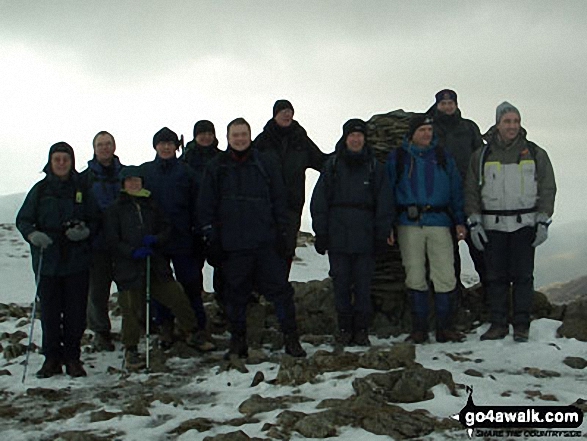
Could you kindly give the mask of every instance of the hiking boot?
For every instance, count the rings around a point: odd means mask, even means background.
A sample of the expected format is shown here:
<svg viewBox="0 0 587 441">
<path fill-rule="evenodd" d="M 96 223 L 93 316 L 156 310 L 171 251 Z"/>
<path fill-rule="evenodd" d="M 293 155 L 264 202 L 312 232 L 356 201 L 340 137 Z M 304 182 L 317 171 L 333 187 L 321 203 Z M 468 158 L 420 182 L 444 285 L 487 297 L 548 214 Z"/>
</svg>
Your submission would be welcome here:
<svg viewBox="0 0 587 441">
<path fill-rule="evenodd" d="M 353 336 L 353 343 L 357 346 L 371 346 L 370 342 L 367 329 L 360 329 L 356 331 L 355 332 Z"/>
<path fill-rule="evenodd" d="M 127 348 L 125 352 L 125 366 L 127 370 L 138 370 L 144 368 L 146 365 L 145 361 L 140 357 L 138 350 L 136 346 L 132 346 Z"/>
<path fill-rule="evenodd" d="M 514 325 L 514 332 L 513 337 L 514 341 L 519 342 L 527 342 L 529 337 L 529 326 L 527 325 Z"/>
<path fill-rule="evenodd" d="M 284 334 L 285 353 L 293 357 L 299 358 L 308 356 L 307 354 L 300 344 L 299 339 L 297 333 L 292 333 Z"/>
<path fill-rule="evenodd" d="M 45 360 L 40 370 L 36 372 L 36 377 L 42 379 L 51 377 L 55 375 L 63 374 L 62 367 L 62 362 L 57 359 L 45 359 Z"/>
<path fill-rule="evenodd" d="M 239 358 L 248 358 L 248 348 L 246 336 L 245 334 L 234 334 L 234 332 L 231 336 L 229 346 L 229 351 L 225 354 L 224 359 L 229 360 L 233 355 Z"/>
<path fill-rule="evenodd" d="M 415 344 L 421 344 L 429 341 L 429 337 L 427 332 L 421 331 L 414 331 L 404 340 L 407 342 L 411 342 Z"/>
<path fill-rule="evenodd" d="M 466 338 L 465 334 L 457 331 L 445 329 L 443 330 L 436 330 L 436 342 L 440 343 L 451 342 L 463 342 Z"/>
<path fill-rule="evenodd" d="M 191 333 L 186 342 L 190 346 L 196 349 L 201 352 L 209 352 L 215 350 L 216 346 L 208 332 L 204 330 L 199 330 Z"/>
<path fill-rule="evenodd" d="M 163 350 L 167 350 L 171 348 L 173 344 L 174 340 L 174 322 L 171 320 L 166 320 L 160 325 L 159 330 L 159 345 Z"/>
<path fill-rule="evenodd" d="M 345 329 L 341 329 L 335 337 L 335 343 L 343 347 L 351 345 L 353 338 L 352 334 L 347 330 Z"/>
<path fill-rule="evenodd" d="M 77 360 L 70 360 L 65 362 L 66 373 L 70 376 L 74 378 L 87 376 L 87 374 L 84 368 L 83 367 L 82 363 L 79 359 Z"/>
<path fill-rule="evenodd" d="M 104 351 L 107 352 L 112 352 L 115 350 L 115 346 L 112 342 L 111 334 L 108 332 L 104 333 L 95 333 L 94 338 L 92 342 L 92 346 L 95 351 L 100 352 Z"/>
<path fill-rule="evenodd" d="M 489 329 L 485 333 L 481 335 L 480 340 L 497 340 L 505 338 L 509 333 L 509 325 L 504 325 L 492 324 Z"/>
</svg>

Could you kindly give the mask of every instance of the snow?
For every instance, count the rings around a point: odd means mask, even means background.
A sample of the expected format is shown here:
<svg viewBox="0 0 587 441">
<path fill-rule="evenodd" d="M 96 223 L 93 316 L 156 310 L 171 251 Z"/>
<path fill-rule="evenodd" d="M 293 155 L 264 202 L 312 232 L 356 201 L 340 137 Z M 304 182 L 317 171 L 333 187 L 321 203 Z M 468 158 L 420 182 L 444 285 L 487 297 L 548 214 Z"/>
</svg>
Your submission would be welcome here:
<svg viewBox="0 0 587 441">
<path fill-rule="evenodd" d="M 559 322 L 541 318 L 532 323 L 529 343 L 517 344 L 509 337 L 500 341 L 480 341 L 478 336 L 486 330 L 488 325 L 481 326 L 461 344 L 428 344 L 416 346 L 416 360 L 426 368 L 450 370 L 455 382 L 473 387 L 473 397 L 477 405 L 567 405 L 587 396 L 587 369 L 578 370 L 561 363 L 568 356 L 587 358 L 587 344 L 573 339 L 558 339 L 555 335 Z M 325 398 L 347 398 L 353 394 L 352 380 L 375 371 L 364 369 L 346 372 L 343 379 L 339 372 L 325 373 L 316 384 L 306 384 L 296 387 L 277 386 L 264 382 L 254 388 L 250 387 L 254 373 L 261 371 L 268 380 L 276 377 L 278 364 L 267 362 L 257 365 L 248 365 L 249 373 L 244 374 L 234 370 L 219 372 L 218 367 L 205 368 L 182 389 L 183 393 L 198 396 L 198 400 L 182 405 L 154 402 L 150 408 L 150 416 L 127 415 L 100 422 L 90 422 L 88 412 L 82 412 L 68 419 L 44 423 L 41 427 L 24 430 L 17 426 L 4 431 L 1 439 L 19 441 L 43 439 L 49 433 L 71 430 L 117 431 L 124 434 L 123 440 L 139 441 L 170 439 L 168 432 L 184 421 L 198 417 L 228 420 L 242 416 L 237 407 L 254 393 L 266 397 L 297 395 L 312 398 L 308 402 L 291 404 L 289 409 L 309 413 L 317 412 L 316 405 Z M 93 394 L 97 389 L 116 385 L 119 375 L 107 373 L 106 366 L 121 367 L 122 351 L 112 353 L 82 354 L 88 373 L 88 378 L 72 379 L 64 375 L 45 380 L 36 379 L 34 372 L 40 368 L 42 357 L 37 353 L 31 354 L 27 382 L 21 384 L 23 355 L 10 363 L 0 358 L 0 369 L 7 369 L 12 375 L 0 376 L 0 392 L 22 394 L 29 388 L 69 389 L 108 411 L 115 412 L 120 410 L 105 407 Z M 0 229 L 0 303 L 30 304 L 34 294 L 34 282 L 28 249 L 12 225 L 2 225 Z M 433 388 L 434 400 L 400 405 L 407 410 L 422 409 L 443 418 L 459 412 L 466 403 L 467 395 L 462 391 L 459 397 L 453 396 L 444 384 Z M 310 246 L 298 249 L 299 260 L 293 264 L 292 280 L 303 281 L 326 278 L 328 270 L 328 258 L 320 255 Z M 192 430 L 174 438 L 181 441 L 198 440 L 220 433 L 242 430 L 251 437 L 266 437 L 261 429 L 265 423 L 274 421 L 282 409 L 257 415 L 261 422 L 237 427 L 221 426 L 204 433 Z M 389 440 L 388 436 L 378 436 L 357 428 L 346 427 L 341 429 L 337 439 L 344 441 L 371 440 Z M 434 434 L 424 438 L 429 440 L 452 439 L 468 439 L 464 430 L 443 434 Z M 0 333 L 22 330 L 28 333 L 28 326 L 19 328 L 15 319 L 0 323 Z M 388 339 L 371 338 L 373 345 L 385 348 L 403 340 L 405 336 Z M 558 372 L 561 376 L 540 378 L 530 375 L 528 367 Z M 172 359 L 167 362 L 174 371 L 191 364 L 197 364 L 198 360 Z M 546 402 L 526 391 L 538 391 L 541 395 L 553 394 L 559 402 Z M 150 378 L 146 373 L 131 374 L 130 380 L 140 383 Z M 40 321 L 36 321 L 34 339 L 38 346 L 41 342 Z M 321 349 L 331 350 L 329 346 L 315 347 L 303 344 L 310 355 Z M 483 377 L 465 375 L 466 369 L 476 369 Z M 112 325 L 116 331 L 120 328 L 120 320 L 115 318 Z M 207 268 L 206 283 L 209 290 L 211 270 Z M 295 432 L 291 439 L 306 439 Z M 582 432 L 587 432 L 587 423 L 583 423 Z M 361 351 L 358 347 L 349 351 Z"/>
</svg>

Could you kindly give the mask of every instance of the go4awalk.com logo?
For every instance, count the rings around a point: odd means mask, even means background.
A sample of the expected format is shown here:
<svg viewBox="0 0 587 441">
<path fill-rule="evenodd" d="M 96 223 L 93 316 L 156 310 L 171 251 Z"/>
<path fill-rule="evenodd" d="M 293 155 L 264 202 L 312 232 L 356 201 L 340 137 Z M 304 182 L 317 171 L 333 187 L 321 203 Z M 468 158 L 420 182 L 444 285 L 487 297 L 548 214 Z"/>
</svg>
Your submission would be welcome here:
<svg viewBox="0 0 587 441">
<path fill-rule="evenodd" d="M 473 391 L 471 387 L 466 387 L 469 394 L 466 406 L 458 413 L 450 417 L 457 420 L 466 427 L 469 438 L 473 436 L 490 437 L 513 437 L 517 436 L 530 437 L 540 437 L 544 436 L 557 437 L 582 437 L 581 430 L 571 430 L 580 427 L 583 421 L 583 411 L 575 406 L 478 406 L 474 404 L 472 396 Z"/>
</svg>

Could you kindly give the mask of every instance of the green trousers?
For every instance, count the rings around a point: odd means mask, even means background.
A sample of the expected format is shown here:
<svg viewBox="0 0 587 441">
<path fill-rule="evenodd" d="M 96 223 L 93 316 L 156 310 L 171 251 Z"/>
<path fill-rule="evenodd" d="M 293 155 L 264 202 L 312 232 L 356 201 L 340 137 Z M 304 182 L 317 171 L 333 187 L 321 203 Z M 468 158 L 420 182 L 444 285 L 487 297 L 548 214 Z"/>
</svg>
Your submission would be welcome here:
<svg viewBox="0 0 587 441">
<path fill-rule="evenodd" d="M 178 321 L 179 327 L 186 333 L 194 332 L 196 325 L 196 318 L 188 298 L 180 284 L 176 281 L 160 282 L 151 282 L 151 298 L 156 300 L 166 307 L 169 308 Z M 136 346 L 139 342 L 141 331 L 141 324 L 139 318 L 145 315 L 140 312 L 145 310 L 146 306 L 146 294 L 144 290 L 127 290 L 119 293 L 119 304 L 122 310 L 122 342 L 125 347 Z"/>
</svg>

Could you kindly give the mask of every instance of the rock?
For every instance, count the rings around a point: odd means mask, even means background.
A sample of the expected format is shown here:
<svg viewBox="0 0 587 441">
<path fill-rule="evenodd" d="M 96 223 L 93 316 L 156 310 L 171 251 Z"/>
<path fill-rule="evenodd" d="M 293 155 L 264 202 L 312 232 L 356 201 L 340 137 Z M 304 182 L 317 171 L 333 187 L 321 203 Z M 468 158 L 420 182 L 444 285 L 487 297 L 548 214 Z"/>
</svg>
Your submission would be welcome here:
<svg viewBox="0 0 587 441">
<path fill-rule="evenodd" d="M 203 441 L 264 441 L 264 439 L 253 437 L 255 438 L 250 438 L 247 434 L 239 430 L 239 431 L 221 434 L 214 436 L 209 436 L 205 437 Z"/>
<path fill-rule="evenodd" d="M 312 357 L 311 361 L 321 373 L 326 372 L 353 370 L 357 368 L 359 360 L 359 355 L 354 353 L 345 352 L 339 353 L 330 352 L 323 350 L 319 350 Z"/>
<path fill-rule="evenodd" d="M 465 376 L 466 375 L 482 378 L 484 376 L 483 373 L 480 372 L 474 369 L 468 369 L 464 371 Z"/>
<path fill-rule="evenodd" d="M 358 378 L 353 381 L 353 388 L 358 395 L 368 395 L 373 394 L 380 397 L 389 402 L 397 402 L 410 403 L 432 399 L 434 396 L 430 389 L 438 384 L 445 384 L 453 395 L 458 396 L 454 382 L 450 373 L 445 370 L 440 370 L 436 371 L 424 368 L 420 366 L 413 367 L 390 372 L 370 374 L 362 378 Z"/>
<path fill-rule="evenodd" d="M 12 375 L 10 371 L 6 369 L 2 369 L 1 371 L 0 369 L 0 376 L 10 376 Z"/>
<path fill-rule="evenodd" d="M 251 387 L 255 387 L 264 381 L 264 375 L 261 371 L 257 371 L 259 372 L 256 372 L 253 378 L 253 380 L 250 386 Z"/>
<path fill-rule="evenodd" d="M 23 344 L 19 343 L 14 343 L 16 344 L 11 344 L 5 347 L 3 353 L 4 356 L 6 360 L 11 360 L 18 357 L 23 355 L 26 354 L 27 347 Z"/>
<path fill-rule="evenodd" d="M 256 414 L 270 411 L 282 408 L 288 408 L 293 403 L 298 403 L 302 402 L 313 401 L 312 399 L 301 396 L 285 396 L 273 398 L 264 398 L 257 394 L 256 393 L 240 404 L 238 410 L 249 417 Z"/>
<path fill-rule="evenodd" d="M 120 415 L 122 414 L 116 413 L 108 412 L 102 409 L 102 410 L 97 411 L 90 414 L 90 422 L 96 422 L 107 421 Z"/>
<path fill-rule="evenodd" d="M 566 357 L 563 361 L 563 363 L 570 367 L 574 369 L 583 369 L 587 366 L 587 362 L 584 358 L 578 357 Z"/>
<path fill-rule="evenodd" d="M 148 409 L 150 406 L 150 401 L 144 397 L 138 396 L 124 406 L 122 414 L 127 415 L 146 416 L 150 416 L 150 413 Z"/>
<path fill-rule="evenodd" d="M 524 372 L 537 378 L 546 378 L 559 377 L 562 375 L 561 374 L 555 371 L 546 370 L 538 369 L 540 368 L 529 367 L 525 367 L 523 370 Z"/>
<path fill-rule="evenodd" d="M 214 422 L 207 418 L 197 418 L 184 421 L 177 427 L 168 433 L 176 435 L 181 435 L 191 430 L 196 430 L 199 432 L 205 432 L 212 429 L 214 426 Z"/>
<path fill-rule="evenodd" d="M 326 419 L 325 420 L 324 415 L 330 412 L 328 411 L 321 413 L 316 413 L 305 416 L 295 423 L 293 429 L 295 430 L 307 438 L 328 438 L 337 436 L 338 432 L 336 426 Z"/>
<path fill-rule="evenodd" d="M 41 397 L 51 402 L 55 401 L 59 401 L 63 400 L 69 396 L 70 394 L 69 388 L 65 389 L 60 389 L 34 388 L 30 388 L 26 390 L 27 396 L 32 397 Z"/>
<path fill-rule="evenodd" d="M 367 352 L 361 355 L 359 361 L 359 366 L 368 369 L 387 370 L 411 366 L 415 363 L 415 345 L 404 343 L 393 344 L 392 349 L 384 350 L 374 347 L 370 348 Z"/>
<path fill-rule="evenodd" d="M 567 305 L 562 325 L 557 330 L 557 335 L 561 337 L 571 338 L 575 338 L 578 340 L 587 342 L 587 299 L 580 299 L 582 300 L 575 301 Z"/>
<path fill-rule="evenodd" d="M 303 359 L 284 356 L 282 358 L 276 380 L 276 383 L 280 385 L 298 385 L 314 381 L 315 378 L 320 372 L 316 365 L 309 359 Z"/>
</svg>

